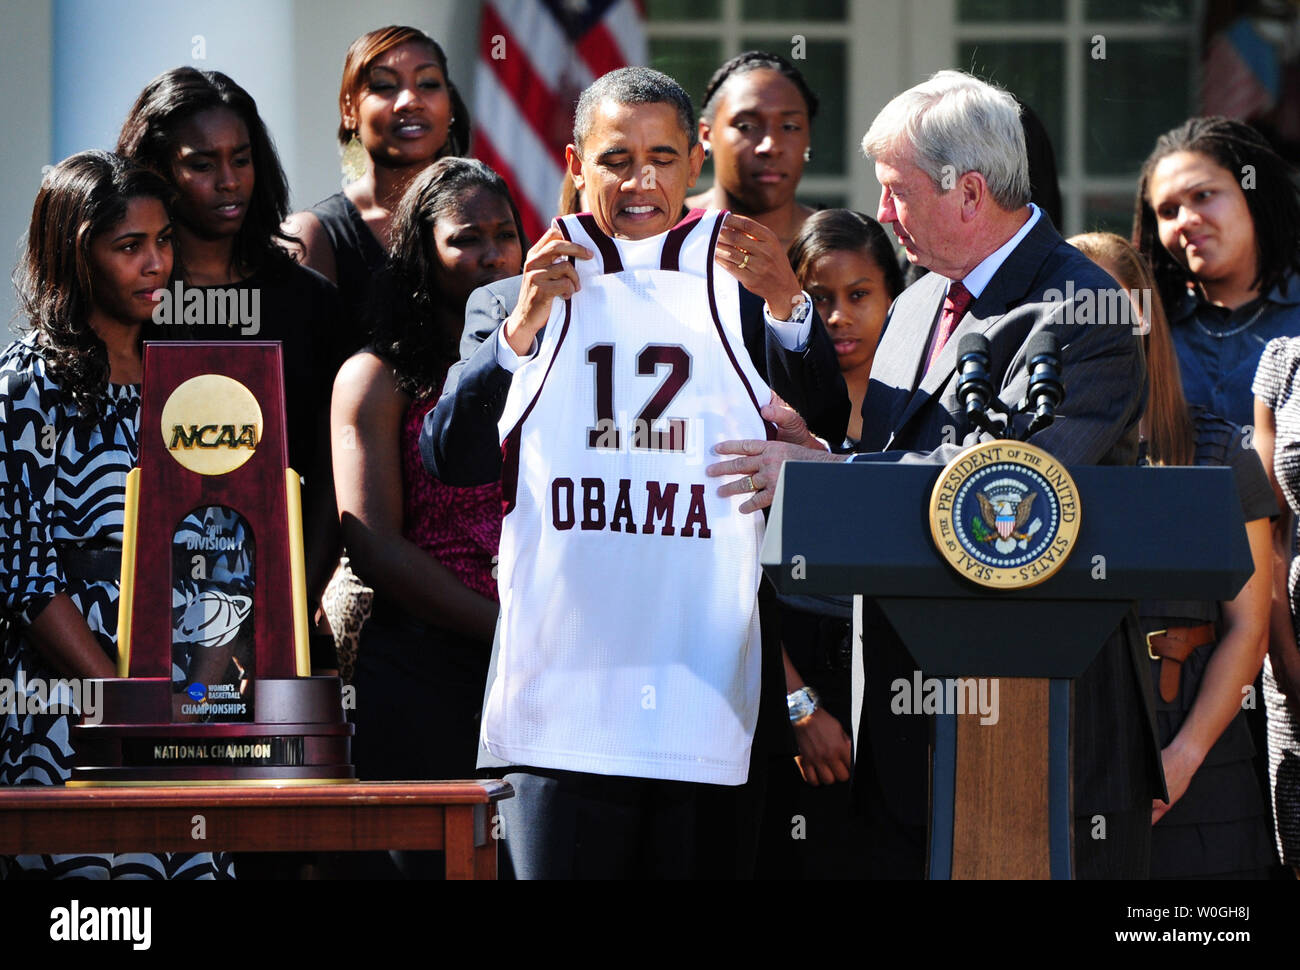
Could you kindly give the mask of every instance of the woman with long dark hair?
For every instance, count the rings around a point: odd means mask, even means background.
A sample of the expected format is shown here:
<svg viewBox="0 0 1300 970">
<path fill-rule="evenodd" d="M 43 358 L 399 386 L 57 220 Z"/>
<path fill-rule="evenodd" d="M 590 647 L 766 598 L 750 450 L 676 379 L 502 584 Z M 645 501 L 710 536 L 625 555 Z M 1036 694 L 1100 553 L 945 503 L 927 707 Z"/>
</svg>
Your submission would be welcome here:
<svg viewBox="0 0 1300 970">
<path fill-rule="evenodd" d="M 787 254 L 802 288 L 808 292 L 831 337 L 848 390 L 851 404 L 846 444 L 855 444 L 861 432 L 861 408 L 868 386 L 872 362 L 890 306 L 905 285 L 896 254 L 886 230 L 873 218 L 845 208 L 817 211 L 805 221 Z"/>
<path fill-rule="evenodd" d="M 463 155 L 469 148 L 470 114 L 450 78 L 443 48 L 423 31 L 408 26 L 389 26 L 363 34 L 350 45 L 345 57 L 338 99 L 340 118 L 338 141 L 343 150 L 344 188 L 307 211 L 294 214 L 289 223 L 290 231 L 301 240 L 301 260 L 337 284 L 351 330 L 349 351 L 366 344 L 364 325 L 370 280 L 383 267 L 391 237 L 391 221 L 408 185 L 428 166 L 442 157 Z"/>
<path fill-rule="evenodd" d="M 329 464 L 327 411 L 333 378 L 340 361 L 341 312 L 336 288 L 315 271 L 297 264 L 282 246 L 287 237 L 281 228 L 288 206 L 288 190 L 279 159 L 252 97 L 225 74 L 184 67 L 167 71 L 146 85 L 123 123 L 117 151 L 161 174 L 175 189 L 178 293 L 174 287 L 167 295 L 169 312 L 157 314 L 166 335 L 203 340 L 278 340 L 282 342 L 290 464 L 304 477 L 304 530 L 309 608 L 313 609 L 337 562 L 337 531 Z M 333 668 L 332 647 L 318 652 L 316 667 Z M 313 642 L 323 648 L 330 642 L 325 638 Z M 213 318 L 212 308 L 226 308 Z"/>
<path fill-rule="evenodd" d="M 1268 834 L 1268 812 L 1252 764 L 1254 750 L 1241 701 L 1263 664 L 1271 581 L 1268 519 L 1277 509 L 1257 453 L 1245 445 L 1241 429 L 1184 400 L 1177 359 L 1161 300 L 1144 259 L 1129 243 L 1112 233 L 1088 233 L 1068 241 L 1113 276 L 1129 294 L 1144 330 L 1150 396 L 1140 426 L 1146 463 L 1167 466 L 1222 466 L 1233 467 L 1255 569 L 1246 586 L 1229 602 L 1146 601 L 1138 609 L 1148 641 L 1157 725 L 1170 801 L 1154 800 L 1152 809 L 1151 878 L 1266 878 L 1274 860 Z"/>
<path fill-rule="evenodd" d="M 762 876 L 793 878 L 851 877 L 863 870 L 863 827 L 853 813 L 851 792 L 845 784 L 852 767 L 850 658 L 851 646 L 849 623 L 841 616 L 816 614 L 786 607 L 781 610 L 781 636 L 788 707 L 798 755 L 769 776 L 759 871 Z M 903 288 L 902 273 L 892 245 L 883 227 L 869 216 L 845 208 L 815 211 L 803 224 L 787 254 L 800 286 L 809 294 L 833 344 L 851 401 L 846 441 L 835 444 L 851 448 L 861 434 L 861 412 L 875 351 L 892 301 Z M 807 838 L 791 841 L 789 818 L 798 815 L 808 821 Z"/>
<path fill-rule="evenodd" d="M 62 678 L 116 677 L 116 642 L 125 481 L 138 456 L 142 337 L 173 268 L 170 188 L 154 174 L 108 152 L 84 152 L 64 160 L 45 176 L 34 205 L 23 257 L 14 277 L 29 332 L 0 353 L 0 576 L 0 677 L 32 692 Z M 0 783 L 60 785 L 69 777 L 74 754 L 70 732 L 75 698 L 63 687 L 51 692 L 46 713 L 5 713 L 0 738 Z M 0 858 L 0 872 L 42 870 L 54 877 L 230 878 L 234 872 L 228 853 L 67 855 Z"/>
<path fill-rule="evenodd" d="M 751 50 L 731 58 L 714 73 L 704 92 L 700 111 L 699 136 L 714 164 L 714 183 L 711 189 L 688 200 L 688 206 L 729 210 L 757 220 L 777 234 L 783 249 L 788 247 L 813 210 L 795 199 L 806 163 L 811 160 L 811 126 L 818 109 L 818 99 L 796 67 L 780 55 Z"/>
<path fill-rule="evenodd" d="M 357 576 L 376 591 L 373 613 L 361 631 L 355 678 L 358 695 L 371 698 L 355 710 L 354 762 L 362 779 L 467 777 L 474 771 L 479 715 L 498 606 L 494 569 L 502 517 L 500 485 L 459 488 L 445 485 L 425 472 L 417 446 L 424 415 L 435 405 L 447 368 L 456 360 L 466 301 L 474 288 L 520 273 L 525 246 L 519 217 L 503 180 L 481 162 L 449 157 L 426 169 L 410 186 L 394 217 L 390 273 L 380 286 L 375 335 L 371 345 L 345 362 L 335 382 L 331 417 L 336 490 L 344 540 Z"/>
<path fill-rule="evenodd" d="M 1132 241 L 1148 261 L 1168 315 L 1187 400 L 1243 427 L 1253 424 L 1252 383 L 1264 344 L 1274 337 L 1300 335 L 1300 191 L 1292 167 L 1277 155 L 1258 132 L 1241 122 L 1219 117 L 1197 117 L 1162 135 L 1143 166 L 1136 201 Z"/>
</svg>

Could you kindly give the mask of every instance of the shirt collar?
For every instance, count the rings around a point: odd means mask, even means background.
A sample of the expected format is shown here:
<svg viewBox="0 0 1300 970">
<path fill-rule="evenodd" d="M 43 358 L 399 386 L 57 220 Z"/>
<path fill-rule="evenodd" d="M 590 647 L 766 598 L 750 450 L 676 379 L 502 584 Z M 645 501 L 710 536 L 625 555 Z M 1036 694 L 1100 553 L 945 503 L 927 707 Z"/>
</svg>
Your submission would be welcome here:
<svg viewBox="0 0 1300 970">
<path fill-rule="evenodd" d="M 1267 302 L 1283 305 L 1293 305 L 1300 304 L 1300 274 L 1289 270 L 1279 282 L 1262 298 Z M 1195 286 L 1187 289 L 1175 307 L 1167 308 L 1170 322 L 1179 322 L 1193 315 L 1201 305 L 1213 306 L 1202 298 Z M 1256 301 L 1252 301 L 1231 312 L 1238 312 Z"/>
<path fill-rule="evenodd" d="M 993 277 L 1013 251 L 1031 230 L 1040 217 L 1041 213 L 1040 208 L 1029 202 L 1030 216 L 1021 228 L 1004 244 L 988 256 L 979 264 L 961 281 L 974 298 L 978 299 Z"/>
<path fill-rule="evenodd" d="M 1300 276 L 1293 272 L 1288 272 L 1279 283 L 1270 290 L 1265 298 L 1271 302 L 1286 305 L 1300 304 Z"/>
</svg>

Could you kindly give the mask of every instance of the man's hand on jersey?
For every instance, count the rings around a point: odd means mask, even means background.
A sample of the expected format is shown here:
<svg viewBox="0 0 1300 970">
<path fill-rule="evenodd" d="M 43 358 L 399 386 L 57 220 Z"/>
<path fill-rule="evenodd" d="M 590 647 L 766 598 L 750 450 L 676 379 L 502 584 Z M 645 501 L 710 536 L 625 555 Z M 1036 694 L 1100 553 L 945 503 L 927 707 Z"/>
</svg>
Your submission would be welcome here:
<svg viewBox="0 0 1300 970">
<path fill-rule="evenodd" d="M 712 449 L 716 454 L 742 456 L 708 466 L 705 473 L 712 477 L 741 476 L 720 486 L 717 495 L 724 497 L 752 493 L 738 509 L 745 514 L 770 507 L 782 464 L 787 460 L 843 462 L 846 458 L 831 453 L 823 448 L 810 448 L 781 441 L 771 442 L 764 440 L 723 441 Z"/>
<path fill-rule="evenodd" d="M 525 259 L 523 277 L 517 305 L 505 321 L 505 339 L 516 355 L 525 356 L 531 353 L 538 332 L 547 323 L 554 298 L 568 299 L 580 288 L 577 271 L 568 258 L 591 259 L 593 254 L 583 246 L 566 240 L 558 227 L 554 223 L 529 251 Z"/>
<path fill-rule="evenodd" d="M 811 786 L 828 785 L 849 780 L 852 760 L 852 742 L 835 717 L 822 708 L 818 708 L 812 714 L 793 725 L 796 742 L 799 753 L 795 760 L 805 782 Z"/>
<path fill-rule="evenodd" d="M 777 235 L 759 222 L 730 212 L 720 230 L 715 256 L 716 261 L 734 275 L 746 289 L 764 299 L 768 310 L 774 319 L 784 321 L 790 319 L 794 307 L 802 301 L 802 290 Z"/>
<path fill-rule="evenodd" d="M 761 416 L 776 427 L 779 441 L 815 449 L 828 450 L 824 442 L 812 434 L 802 416 L 773 391 L 771 400 L 760 412 Z"/>
</svg>

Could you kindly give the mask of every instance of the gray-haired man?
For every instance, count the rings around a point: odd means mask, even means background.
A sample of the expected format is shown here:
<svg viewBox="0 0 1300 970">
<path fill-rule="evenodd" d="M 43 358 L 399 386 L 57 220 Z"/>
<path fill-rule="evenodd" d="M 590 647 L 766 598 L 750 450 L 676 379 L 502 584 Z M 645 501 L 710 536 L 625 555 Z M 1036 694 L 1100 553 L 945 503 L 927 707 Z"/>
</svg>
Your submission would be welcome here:
<svg viewBox="0 0 1300 970">
<path fill-rule="evenodd" d="M 1090 290 L 1113 290 L 1115 281 L 1062 239 L 1045 214 L 1032 205 L 1019 107 L 1008 93 L 960 72 L 944 71 L 896 97 L 879 113 L 862 141 L 883 189 L 877 219 L 892 226 L 910 261 L 933 271 L 897 297 L 874 360 L 863 412 L 863 431 L 856 460 L 945 463 L 963 448 L 989 437 L 969 421 L 958 398 L 957 346 L 964 333 L 981 333 L 991 342 L 990 376 L 1002 401 L 1017 402 L 1027 391 L 1026 349 L 1032 335 L 1050 330 L 1062 345 L 1062 371 L 1068 394 L 1053 424 L 1029 439 L 1067 464 L 1134 464 L 1146 381 L 1140 346 L 1131 324 L 1071 326 L 1073 303 Z M 1146 660 L 1136 625 L 1127 619 L 1075 685 L 1074 752 L 1075 852 L 1079 877 L 1145 877 L 1149 856 L 1151 799 L 1164 793 Z M 916 662 L 869 600 L 860 657 L 866 682 L 856 748 L 855 789 L 873 829 L 874 875 L 920 877 L 924 870 L 930 717 L 892 714 L 888 687 L 897 677 L 911 678 Z M 717 450 L 740 456 L 714 465 L 709 474 L 745 477 L 722 486 L 722 495 L 754 489 L 749 508 L 766 507 L 783 460 L 845 460 L 808 439 L 808 446 L 754 441 L 728 443 Z M 1089 838 L 1097 814 L 1107 819 L 1105 840 Z"/>
</svg>

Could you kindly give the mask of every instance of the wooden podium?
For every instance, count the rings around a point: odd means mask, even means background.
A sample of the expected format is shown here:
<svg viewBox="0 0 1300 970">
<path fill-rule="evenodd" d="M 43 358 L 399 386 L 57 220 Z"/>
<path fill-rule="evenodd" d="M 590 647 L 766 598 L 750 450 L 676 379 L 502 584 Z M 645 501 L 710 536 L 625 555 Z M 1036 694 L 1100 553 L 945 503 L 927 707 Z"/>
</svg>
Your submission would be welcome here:
<svg viewBox="0 0 1300 970">
<path fill-rule="evenodd" d="M 338 677 L 310 677 L 299 476 L 288 465 L 281 347 L 278 342 L 178 342 L 146 344 L 138 467 L 128 475 L 118 631 L 118 678 L 104 681 L 103 723 L 79 724 L 71 785 L 134 784 L 309 784 L 356 780 L 349 761 L 352 726 L 345 721 Z"/>
<path fill-rule="evenodd" d="M 929 878 L 1073 878 L 1071 681 L 1082 673 L 1137 599 L 1227 600 L 1243 587 L 1253 567 L 1231 468 L 1074 467 L 1070 470 L 1083 514 L 1072 554 L 1049 579 L 1024 589 L 987 589 L 964 579 L 943 559 L 931 534 L 926 501 L 941 473 L 937 465 L 864 463 L 786 463 L 778 483 L 762 554 L 764 569 L 782 594 L 861 594 L 875 600 L 927 678 L 998 678 L 1000 715 L 996 724 L 979 724 L 979 714 L 936 714 L 931 763 Z"/>
</svg>

